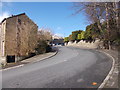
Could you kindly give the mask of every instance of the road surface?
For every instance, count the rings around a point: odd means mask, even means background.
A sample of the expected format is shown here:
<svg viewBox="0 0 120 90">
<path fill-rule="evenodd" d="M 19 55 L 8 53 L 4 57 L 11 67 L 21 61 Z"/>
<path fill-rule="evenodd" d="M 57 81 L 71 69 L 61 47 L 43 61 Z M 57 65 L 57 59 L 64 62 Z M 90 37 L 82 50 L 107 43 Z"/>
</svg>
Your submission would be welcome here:
<svg viewBox="0 0 120 90">
<path fill-rule="evenodd" d="M 64 47 L 58 47 L 59 50 L 58 54 L 53 57 L 39 62 L 27 64 L 22 67 L 12 69 L 4 71 L 2 71 L 2 87 L 5 88 L 93 88 L 91 87 L 95 88 L 99 87 L 99 86 L 103 81 L 109 72 L 111 68 L 112 64 L 112 60 L 108 57 L 102 53 L 98 52 L 94 50 L 87 50 L 76 48 L 71 47 L 67 47 L 63 46 Z M 94 82 L 97 84 L 93 85 L 93 83 Z"/>
</svg>

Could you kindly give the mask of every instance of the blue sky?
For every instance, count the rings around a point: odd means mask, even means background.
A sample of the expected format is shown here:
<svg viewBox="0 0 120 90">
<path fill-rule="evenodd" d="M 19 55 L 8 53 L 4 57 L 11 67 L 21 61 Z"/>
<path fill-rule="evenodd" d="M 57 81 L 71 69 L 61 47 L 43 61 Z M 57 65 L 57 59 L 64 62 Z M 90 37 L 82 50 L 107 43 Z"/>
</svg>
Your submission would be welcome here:
<svg viewBox="0 0 120 90">
<path fill-rule="evenodd" d="M 14 15 L 22 13 L 26 13 L 29 17 L 30 18 L 37 24 L 39 28 L 43 27 L 50 28 L 53 32 L 55 34 L 63 36 L 68 36 L 72 31 L 77 30 L 85 30 L 86 26 L 88 25 L 86 17 L 84 12 L 82 12 L 78 15 L 73 16 L 71 15 L 75 12 L 72 8 L 73 4 L 72 2 L 34 2 L 36 3 L 30 2 L 13 2 L 11 3 L 3 3 L 2 8 L 2 14 L 6 13 L 7 14 L 12 15 L 12 14 Z"/>
</svg>

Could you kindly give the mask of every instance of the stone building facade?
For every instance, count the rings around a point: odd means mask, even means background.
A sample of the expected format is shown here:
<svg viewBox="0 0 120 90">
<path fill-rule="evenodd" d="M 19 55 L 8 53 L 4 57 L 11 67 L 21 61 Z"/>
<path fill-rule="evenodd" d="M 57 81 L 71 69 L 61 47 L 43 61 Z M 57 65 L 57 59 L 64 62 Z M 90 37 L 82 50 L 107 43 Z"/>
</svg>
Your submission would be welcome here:
<svg viewBox="0 0 120 90">
<path fill-rule="evenodd" d="M 35 50 L 37 43 L 37 33 L 38 27 L 25 13 L 21 13 L 23 14 L 16 15 L 6 18 L 1 22 L 0 39 L 0 57 L 1 63 L 5 63 L 14 62 L 18 61 L 35 52 Z"/>
</svg>

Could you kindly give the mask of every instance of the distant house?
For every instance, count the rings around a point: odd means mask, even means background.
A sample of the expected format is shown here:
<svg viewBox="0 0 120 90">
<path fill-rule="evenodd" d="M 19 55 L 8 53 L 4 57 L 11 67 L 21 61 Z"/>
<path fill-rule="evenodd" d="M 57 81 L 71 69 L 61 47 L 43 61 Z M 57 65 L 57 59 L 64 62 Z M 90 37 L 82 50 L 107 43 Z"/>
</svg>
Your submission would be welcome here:
<svg viewBox="0 0 120 90">
<path fill-rule="evenodd" d="M 2 61 L 0 62 L 4 63 L 15 62 L 20 60 L 32 53 L 36 52 L 35 51 L 37 40 L 36 41 L 37 37 L 37 33 L 38 27 L 25 13 L 21 13 L 23 14 L 16 15 L 6 18 L 1 22 L 0 37 L 0 57 Z"/>
<path fill-rule="evenodd" d="M 55 45 L 64 45 L 64 39 L 53 39 L 51 43 Z"/>
<path fill-rule="evenodd" d="M 56 45 L 64 45 L 64 41 L 63 37 L 62 37 L 55 35 L 52 37 L 53 41 L 52 39 L 51 44 Z"/>
</svg>

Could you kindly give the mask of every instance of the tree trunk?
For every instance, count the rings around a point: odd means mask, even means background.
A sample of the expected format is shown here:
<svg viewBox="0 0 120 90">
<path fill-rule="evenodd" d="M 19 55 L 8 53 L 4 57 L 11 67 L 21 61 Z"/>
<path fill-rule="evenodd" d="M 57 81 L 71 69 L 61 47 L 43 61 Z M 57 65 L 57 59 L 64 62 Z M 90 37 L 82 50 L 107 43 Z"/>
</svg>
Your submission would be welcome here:
<svg viewBox="0 0 120 90">
<path fill-rule="evenodd" d="M 108 44 L 109 50 L 111 50 L 110 39 L 110 32 L 109 19 L 109 14 L 108 7 L 108 3 L 105 3 L 106 13 L 106 17 L 107 29 L 107 34 Z"/>
<path fill-rule="evenodd" d="M 116 23 L 117 27 L 118 35 L 120 35 L 120 26 L 119 28 L 120 22 L 120 2 L 115 2 L 115 6 L 116 10 L 115 8 L 116 12 Z"/>
<path fill-rule="evenodd" d="M 97 18 L 97 22 L 96 20 L 97 24 L 97 25 L 104 38 L 105 38 L 105 36 L 103 32 L 102 27 L 100 22 L 100 18 L 99 17 L 101 16 L 97 16 L 97 9 L 96 11 L 97 6 L 95 6 L 99 4 L 95 2 L 94 3 L 94 11 Z"/>
</svg>

